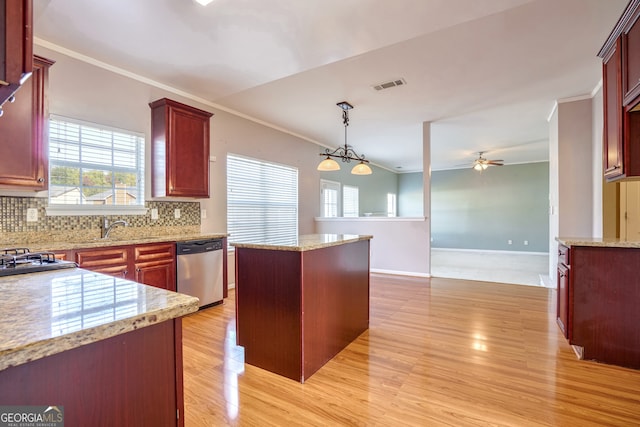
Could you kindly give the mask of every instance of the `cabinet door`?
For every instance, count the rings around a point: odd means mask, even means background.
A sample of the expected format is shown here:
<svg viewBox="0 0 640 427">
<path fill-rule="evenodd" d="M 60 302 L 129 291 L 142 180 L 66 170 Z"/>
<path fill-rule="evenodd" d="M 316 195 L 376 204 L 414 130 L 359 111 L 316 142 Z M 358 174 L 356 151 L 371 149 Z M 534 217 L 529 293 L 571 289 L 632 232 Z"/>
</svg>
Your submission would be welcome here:
<svg viewBox="0 0 640 427">
<path fill-rule="evenodd" d="M 603 65 L 603 73 L 604 117 L 604 136 L 603 145 L 604 177 L 608 180 L 612 180 L 622 176 L 625 173 L 624 168 L 623 136 L 622 115 L 622 107 L 620 75 L 620 40 L 619 38 L 613 50 L 605 59 Z"/>
<path fill-rule="evenodd" d="M 634 11 L 632 16 L 626 29 L 622 34 L 622 88 L 624 96 L 624 106 L 637 102 L 633 101 L 640 95 L 640 22 L 638 18 L 640 17 L 640 7 Z"/>
<path fill-rule="evenodd" d="M 567 339 L 571 340 L 571 330 L 569 310 L 570 303 L 569 298 L 570 297 L 569 290 L 570 283 L 569 279 L 570 269 L 562 263 L 558 264 L 557 279 L 558 286 L 557 295 L 557 322 L 563 334 Z"/>
<path fill-rule="evenodd" d="M 152 111 L 152 193 L 154 197 L 172 196 L 177 197 L 196 197 L 201 198 L 209 196 L 209 121 L 213 114 L 164 98 L 150 104 Z"/>
<path fill-rule="evenodd" d="M 46 190 L 48 186 L 48 110 L 46 98 L 46 92 L 48 84 L 48 69 L 54 62 L 35 56 L 33 76 L 26 81 L 16 96 L 15 103 L 6 103 L 3 107 L 4 114 L 0 119 L 0 186 L 6 187 L 39 190 Z"/>
<path fill-rule="evenodd" d="M 174 291 L 176 290 L 175 255 L 175 243 L 161 243 L 157 244 L 138 245 L 134 247 L 135 272 L 135 276 L 134 280 L 139 283 Z"/>
<path fill-rule="evenodd" d="M 32 25 L 32 0 L 0 0 L 0 49 L 0 82 L 0 106 L 19 89 L 21 83 L 32 71 L 33 64 L 32 55 L 33 50 Z"/>
<path fill-rule="evenodd" d="M 123 278 L 129 278 L 129 255 L 127 247 L 123 247 L 117 248 L 112 247 L 108 248 L 104 248 L 81 250 L 76 251 L 75 256 L 75 260 L 79 267 L 93 271 Z"/>
<path fill-rule="evenodd" d="M 135 276 L 134 280 L 139 283 L 164 289 L 174 291 L 176 290 L 175 281 L 175 262 L 166 260 L 149 263 L 136 264 L 135 269 Z"/>
</svg>

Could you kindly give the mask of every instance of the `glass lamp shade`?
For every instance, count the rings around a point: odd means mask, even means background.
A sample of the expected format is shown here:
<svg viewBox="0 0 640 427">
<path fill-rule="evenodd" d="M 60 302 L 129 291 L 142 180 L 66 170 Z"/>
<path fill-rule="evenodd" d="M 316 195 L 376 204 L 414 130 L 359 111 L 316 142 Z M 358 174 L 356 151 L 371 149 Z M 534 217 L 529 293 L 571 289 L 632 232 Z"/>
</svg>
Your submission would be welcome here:
<svg viewBox="0 0 640 427">
<path fill-rule="evenodd" d="M 370 167 L 366 164 L 362 162 L 361 162 L 355 166 L 354 167 L 351 172 L 352 174 L 357 175 L 368 175 L 372 174 L 372 171 Z"/>
<path fill-rule="evenodd" d="M 482 164 L 478 163 L 476 163 L 473 168 L 474 170 L 478 171 L 482 171 L 483 169 Z"/>
<path fill-rule="evenodd" d="M 327 158 L 320 162 L 320 163 L 317 168 L 318 171 L 333 171 L 340 170 L 340 165 L 334 160 L 329 157 L 327 157 Z"/>
</svg>

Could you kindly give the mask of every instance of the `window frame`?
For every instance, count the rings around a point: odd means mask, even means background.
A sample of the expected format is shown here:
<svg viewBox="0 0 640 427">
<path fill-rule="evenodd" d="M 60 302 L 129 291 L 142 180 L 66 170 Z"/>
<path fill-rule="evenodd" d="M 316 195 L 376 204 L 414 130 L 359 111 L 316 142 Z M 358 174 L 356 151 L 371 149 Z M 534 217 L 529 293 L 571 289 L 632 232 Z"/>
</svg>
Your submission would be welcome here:
<svg viewBox="0 0 640 427">
<path fill-rule="evenodd" d="M 119 214 L 130 215 L 144 215 L 149 210 L 145 207 L 146 197 L 145 178 L 146 170 L 145 158 L 146 150 L 146 137 L 144 133 L 114 127 L 63 116 L 51 115 L 48 123 L 49 145 L 47 153 L 49 165 L 49 187 L 47 191 L 47 199 L 46 216 L 69 215 L 73 216 L 84 215 L 115 215 Z M 57 187 L 52 184 L 51 173 L 57 164 L 61 166 L 70 165 L 81 169 L 84 164 L 81 159 L 77 162 L 61 160 L 52 160 L 51 151 L 51 135 L 50 128 L 52 123 L 56 121 L 94 129 L 98 129 L 113 133 L 123 134 L 137 138 L 135 150 L 137 152 L 135 166 L 131 171 L 135 172 L 138 182 L 136 187 L 140 200 L 137 204 L 127 205 L 110 204 L 108 205 L 51 203 L 51 191 Z M 127 169 L 111 164 L 102 169 L 114 172 L 121 172 Z M 111 153 L 112 159 L 114 151 L 112 148 Z M 82 139 L 77 145 L 82 145 Z M 113 183 L 111 188 L 115 188 Z"/>
<path fill-rule="evenodd" d="M 320 217 L 325 218 L 337 218 L 341 216 L 342 208 L 341 186 L 340 182 L 323 179 L 320 179 Z M 335 216 L 325 215 L 328 207 L 327 202 L 325 198 L 325 190 L 336 191 Z"/>
<path fill-rule="evenodd" d="M 345 184 L 342 189 L 343 192 L 342 197 L 342 206 L 343 208 L 342 217 L 347 218 L 356 218 L 360 216 L 359 203 L 359 187 Z M 355 208 L 355 212 L 350 212 L 347 215 L 347 207 L 349 204 L 353 204 Z M 347 204 L 347 197 L 355 195 L 355 199 L 353 199 Z"/>
</svg>

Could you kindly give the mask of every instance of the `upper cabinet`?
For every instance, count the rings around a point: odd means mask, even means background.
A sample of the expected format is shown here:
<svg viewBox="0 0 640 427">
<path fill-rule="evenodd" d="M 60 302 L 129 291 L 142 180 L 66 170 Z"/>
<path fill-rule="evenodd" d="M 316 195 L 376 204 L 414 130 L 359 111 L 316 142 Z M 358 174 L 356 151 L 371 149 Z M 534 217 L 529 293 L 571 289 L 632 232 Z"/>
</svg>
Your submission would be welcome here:
<svg viewBox="0 0 640 427">
<path fill-rule="evenodd" d="M 178 102 L 163 98 L 149 104 L 152 112 L 151 122 L 152 144 L 152 197 L 185 197 L 204 198 L 209 197 L 209 163 L 210 143 L 209 139 L 210 129 L 209 123 L 212 113 L 206 112 Z"/>
<path fill-rule="evenodd" d="M 624 105 L 634 105 L 640 102 L 638 98 L 640 94 L 640 23 L 637 21 L 640 16 L 640 2 L 635 1 L 635 9 L 630 11 L 628 22 L 624 27 L 620 37 L 621 41 L 621 46 L 623 66 L 622 71 L 622 89 L 624 97 Z"/>
<path fill-rule="evenodd" d="M 603 60 L 604 129 L 603 143 L 604 175 L 608 182 L 623 179 L 636 179 L 640 177 L 640 20 L 640 0 L 631 0 L 606 42 L 598 54 Z"/>
<path fill-rule="evenodd" d="M 28 78 L 33 68 L 32 56 L 33 52 L 32 27 L 32 0 L 0 0 L 0 107 L 4 104 Z"/>
<path fill-rule="evenodd" d="M 34 65 L 32 77 L 25 82 L 14 102 L 4 104 L 4 114 L 0 119 L 0 187 L 30 190 L 46 190 L 48 186 L 48 104 L 47 99 L 48 77 L 48 69 L 54 62 L 36 55 L 33 60 Z"/>
</svg>

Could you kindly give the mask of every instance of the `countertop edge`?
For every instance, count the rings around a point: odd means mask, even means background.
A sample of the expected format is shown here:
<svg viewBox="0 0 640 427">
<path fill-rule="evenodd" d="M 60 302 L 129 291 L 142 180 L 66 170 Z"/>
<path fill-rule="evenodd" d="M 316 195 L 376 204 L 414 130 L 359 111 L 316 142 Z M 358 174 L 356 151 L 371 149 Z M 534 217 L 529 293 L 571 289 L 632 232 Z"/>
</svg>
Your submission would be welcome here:
<svg viewBox="0 0 640 427">
<path fill-rule="evenodd" d="M 199 307 L 199 301 L 196 297 L 183 296 L 189 299 L 166 308 L 159 309 L 94 327 L 35 342 L 13 349 L 0 352 L 0 371 L 34 361 L 66 351 L 112 337 L 130 332 L 149 326 L 178 318 L 197 311 Z"/>
<path fill-rule="evenodd" d="M 180 235 L 173 235 L 155 236 L 140 238 L 123 238 L 95 239 L 86 241 L 68 242 L 45 242 L 27 245 L 31 251 L 66 251 L 84 249 L 99 248 L 119 246 L 138 245 L 160 243 L 169 243 L 184 242 L 194 240 L 219 239 L 228 237 L 228 233 L 201 233 L 203 234 Z"/>
<path fill-rule="evenodd" d="M 279 251 L 285 251 L 302 252 L 314 250 L 356 242 L 366 240 L 370 240 L 374 237 L 371 235 L 353 235 L 353 237 L 344 238 L 338 241 L 328 242 L 319 242 L 297 245 L 284 245 L 261 243 L 236 243 L 232 242 L 230 245 L 236 248 L 259 249 Z"/>
<path fill-rule="evenodd" d="M 555 240 L 560 244 L 571 247 L 599 247 L 622 248 L 640 248 L 640 241 L 631 241 L 616 239 L 590 238 L 568 237 L 556 237 Z"/>
</svg>

